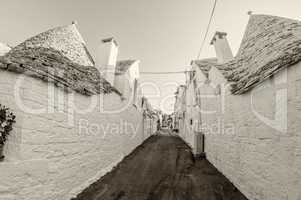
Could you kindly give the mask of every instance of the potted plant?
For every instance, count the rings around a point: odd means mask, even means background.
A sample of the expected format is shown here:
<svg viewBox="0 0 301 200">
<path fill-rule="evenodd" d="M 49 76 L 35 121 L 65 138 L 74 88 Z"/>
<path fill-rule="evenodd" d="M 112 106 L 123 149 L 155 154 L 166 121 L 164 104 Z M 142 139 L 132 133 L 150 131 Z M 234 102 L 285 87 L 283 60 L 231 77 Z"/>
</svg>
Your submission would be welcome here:
<svg viewBox="0 0 301 200">
<path fill-rule="evenodd" d="M 14 113 L 9 112 L 9 109 L 4 106 L 3 107 L 0 103 L 0 160 L 1 162 L 4 158 L 3 151 L 5 142 L 7 138 L 7 137 L 12 130 L 12 126 L 14 122 L 15 124 L 15 115 L 12 114 Z"/>
</svg>

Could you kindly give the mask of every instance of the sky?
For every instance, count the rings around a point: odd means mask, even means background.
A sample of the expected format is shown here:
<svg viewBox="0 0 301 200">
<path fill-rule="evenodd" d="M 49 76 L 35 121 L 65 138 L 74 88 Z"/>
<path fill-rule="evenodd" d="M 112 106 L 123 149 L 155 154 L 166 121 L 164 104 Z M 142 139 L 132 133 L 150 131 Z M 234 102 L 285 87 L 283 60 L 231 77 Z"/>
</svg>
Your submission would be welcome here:
<svg viewBox="0 0 301 200">
<path fill-rule="evenodd" d="M 77 21 L 79 30 L 87 44 L 91 54 L 95 56 L 96 48 L 102 39 L 113 36 L 119 43 L 119 51 L 118 60 L 129 59 L 135 59 L 140 60 L 140 72 L 149 72 L 184 71 L 196 57 L 206 30 L 214 0 L 25 0 L 0 0 L 0 42 L 15 46 L 30 37 L 54 27 L 69 24 L 73 21 Z M 228 33 L 228 40 L 235 55 L 238 49 L 249 18 L 246 12 L 251 11 L 255 14 L 265 14 L 281 16 L 300 20 L 301 0 L 218 0 L 213 21 L 210 27 L 208 36 L 200 58 L 215 57 L 214 48 L 209 43 L 215 31 L 223 31 Z M 160 108 L 166 112 L 172 112 L 175 91 L 177 86 L 185 82 L 185 74 L 151 75 L 142 74 L 140 78 L 144 93 L 155 108 Z"/>
</svg>

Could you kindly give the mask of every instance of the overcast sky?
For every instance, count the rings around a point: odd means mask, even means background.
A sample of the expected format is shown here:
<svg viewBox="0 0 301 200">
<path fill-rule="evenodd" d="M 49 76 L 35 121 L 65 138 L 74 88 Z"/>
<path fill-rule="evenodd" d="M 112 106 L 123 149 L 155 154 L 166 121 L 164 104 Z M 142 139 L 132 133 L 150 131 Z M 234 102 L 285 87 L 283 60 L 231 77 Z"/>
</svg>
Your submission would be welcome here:
<svg viewBox="0 0 301 200">
<path fill-rule="evenodd" d="M 0 42 L 14 46 L 28 38 L 53 27 L 69 24 L 75 19 L 78 23 L 78 28 L 88 45 L 90 51 L 94 56 L 96 47 L 102 38 L 114 36 L 120 45 L 119 59 L 137 59 L 141 61 L 140 71 L 182 71 L 196 56 L 209 19 L 214 0 L 0 0 Z M 227 32 L 230 44 L 235 54 L 239 46 L 249 17 L 247 13 L 250 9 L 255 14 L 269 14 L 292 18 L 300 20 L 301 6 L 300 0 L 218 0 L 216 11 L 206 44 L 200 58 L 211 57 L 215 56 L 213 47 L 209 45 L 210 40 L 216 30 Z M 175 91 L 175 85 L 183 83 L 185 79 L 184 75 L 141 75 L 141 81 L 150 82 L 157 85 L 161 92 L 160 97 L 149 98 L 155 107 L 163 105 L 165 110 L 173 105 L 170 97 Z M 149 85 L 143 90 L 146 96 L 154 96 L 158 92 Z"/>
</svg>

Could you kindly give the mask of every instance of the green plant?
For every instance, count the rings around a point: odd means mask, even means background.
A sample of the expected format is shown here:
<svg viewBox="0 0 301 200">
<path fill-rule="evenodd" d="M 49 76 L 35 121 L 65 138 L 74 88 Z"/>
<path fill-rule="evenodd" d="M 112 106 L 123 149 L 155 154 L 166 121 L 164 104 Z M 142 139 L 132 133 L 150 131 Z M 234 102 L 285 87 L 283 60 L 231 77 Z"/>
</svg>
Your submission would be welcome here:
<svg viewBox="0 0 301 200">
<path fill-rule="evenodd" d="M 6 141 L 7 137 L 12 130 L 13 129 L 12 126 L 14 122 L 15 124 L 15 116 L 11 111 L 10 113 L 9 109 L 4 106 L 0 104 L 0 161 L 2 161 L 4 159 L 3 150 L 4 145 Z"/>
</svg>

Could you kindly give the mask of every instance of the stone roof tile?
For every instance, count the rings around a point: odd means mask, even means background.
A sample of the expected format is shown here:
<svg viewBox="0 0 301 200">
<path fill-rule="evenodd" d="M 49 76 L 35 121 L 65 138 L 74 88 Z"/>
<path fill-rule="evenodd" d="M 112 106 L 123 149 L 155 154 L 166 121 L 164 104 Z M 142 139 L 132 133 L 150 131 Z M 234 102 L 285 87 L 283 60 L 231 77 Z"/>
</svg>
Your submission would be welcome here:
<svg viewBox="0 0 301 200">
<path fill-rule="evenodd" d="M 53 28 L 47 31 L 39 34 L 25 41 L 19 45 L 12 49 L 14 50 L 19 50 L 29 48 L 39 47 L 50 48 L 61 52 L 65 56 L 74 62 L 81 65 L 88 66 L 93 66 L 94 62 L 89 52 L 88 51 L 84 41 L 81 35 L 77 29 L 75 24 Z"/>
<path fill-rule="evenodd" d="M 282 69 L 295 64 L 301 61 L 301 22 L 299 21 L 275 16 L 261 15 L 251 15 L 250 19 L 248 24 L 239 50 L 234 60 L 222 65 L 216 65 L 217 68 L 221 70 L 224 75 L 232 83 L 232 94 L 241 94 L 251 89 Z"/>
<path fill-rule="evenodd" d="M 192 65 L 193 64 L 197 65 L 202 72 L 203 72 L 206 77 L 208 77 L 208 74 L 212 66 L 215 66 L 217 63 L 217 59 L 215 58 L 206 58 L 208 59 L 196 60 L 192 61 Z"/>
<path fill-rule="evenodd" d="M 118 61 L 116 65 L 116 75 L 120 75 L 125 73 L 125 71 L 126 73 L 135 61 L 136 63 L 136 60 L 121 60 L 123 61 Z"/>
<path fill-rule="evenodd" d="M 102 93 L 106 93 L 115 92 L 121 94 L 105 80 L 94 66 L 85 66 L 74 62 L 65 56 L 59 51 L 51 48 L 37 47 L 28 47 L 25 49 L 15 49 L 4 56 L 0 57 L 0 69 L 25 74 L 25 75 L 40 79 L 46 82 L 53 82 L 57 86 L 68 90 L 72 90 L 85 95 L 92 95 Z"/>
</svg>

